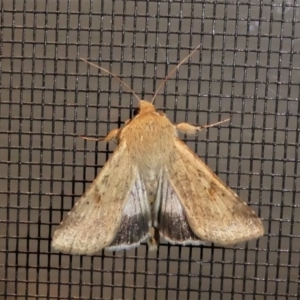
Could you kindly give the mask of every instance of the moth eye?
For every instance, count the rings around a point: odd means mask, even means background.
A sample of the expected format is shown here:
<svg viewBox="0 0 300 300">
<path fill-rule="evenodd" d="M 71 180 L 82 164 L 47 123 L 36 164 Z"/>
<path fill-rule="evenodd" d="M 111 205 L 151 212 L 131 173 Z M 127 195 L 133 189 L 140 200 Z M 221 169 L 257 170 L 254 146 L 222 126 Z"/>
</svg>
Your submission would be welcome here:
<svg viewBox="0 0 300 300">
<path fill-rule="evenodd" d="M 140 108 L 138 107 L 139 108 L 135 108 L 133 112 L 133 116 L 135 117 L 136 116 L 140 113 Z"/>
</svg>

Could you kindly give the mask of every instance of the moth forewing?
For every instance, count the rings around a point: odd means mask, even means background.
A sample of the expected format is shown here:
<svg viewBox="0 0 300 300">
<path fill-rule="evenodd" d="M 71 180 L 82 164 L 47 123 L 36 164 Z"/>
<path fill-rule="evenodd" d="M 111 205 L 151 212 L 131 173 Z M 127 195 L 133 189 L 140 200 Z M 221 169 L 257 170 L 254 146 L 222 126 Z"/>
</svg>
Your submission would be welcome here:
<svg viewBox="0 0 300 300">
<path fill-rule="evenodd" d="M 261 237 L 264 233 L 263 224 L 254 211 L 214 174 L 212 170 L 200 159 L 181 141 L 176 139 L 171 157 L 173 163 L 169 164 L 168 173 L 170 181 L 179 199 L 190 227 L 196 236 L 204 241 L 208 241 L 223 245 L 230 245 Z"/>
<path fill-rule="evenodd" d="M 52 243 L 52 247 L 56 250 L 67 253 L 78 254 L 92 254 L 102 249 L 110 246 L 118 236 L 118 231 L 122 235 L 124 231 L 120 230 L 121 223 L 124 228 L 124 220 L 132 222 L 135 220 L 134 216 L 143 213 L 147 216 L 147 207 L 142 209 L 140 203 L 146 199 L 136 192 L 138 179 L 135 165 L 129 163 L 131 160 L 129 156 L 128 147 L 125 142 L 121 142 L 103 168 L 100 173 L 95 179 L 89 188 L 77 202 L 61 223 L 54 233 Z M 122 243 L 126 242 L 124 236 L 120 239 Z M 112 245 L 117 247 L 119 244 L 116 242 Z M 137 238 L 133 241 L 138 243 Z M 140 205 L 135 205 L 137 201 Z"/>
</svg>

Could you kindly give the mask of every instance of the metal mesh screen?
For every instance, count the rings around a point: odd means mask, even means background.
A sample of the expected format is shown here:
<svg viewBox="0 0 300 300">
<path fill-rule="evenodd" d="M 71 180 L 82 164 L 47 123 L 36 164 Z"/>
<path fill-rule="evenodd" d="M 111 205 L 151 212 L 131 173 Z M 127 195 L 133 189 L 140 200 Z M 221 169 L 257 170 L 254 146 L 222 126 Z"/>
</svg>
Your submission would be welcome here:
<svg viewBox="0 0 300 300">
<path fill-rule="evenodd" d="M 0 0 L 0 116 L 1 120 L 0 171 L 0 299 L 268 299 L 299 299 L 300 222 L 299 137 L 300 4 L 298 0 L 196 1 L 192 3 L 144 1 L 34 1 Z M 80 57 L 86 58 L 110 70 L 128 83 L 141 98 L 149 99 L 167 73 L 200 42 L 202 47 L 169 81 L 156 100 L 157 108 L 164 111 L 173 123 L 184 121 L 194 124 L 207 124 L 230 117 L 230 123 L 203 131 L 194 138 L 181 136 L 200 157 L 263 218 L 266 235 L 256 241 L 230 247 L 204 246 L 174 246 L 162 241 L 157 253 L 148 251 L 145 243 L 136 249 L 125 252 L 104 252 L 94 256 L 72 256 L 55 253 L 50 246 L 52 234 L 63 217 L 93 180 L 115 147 L 113 143 L 108 145 L 82 140 L 79 135 L 102 136 L 112 129 L 119 127 L 129 118 L 136 101 L 117 81 L 80 61 Z"/>
</svg>

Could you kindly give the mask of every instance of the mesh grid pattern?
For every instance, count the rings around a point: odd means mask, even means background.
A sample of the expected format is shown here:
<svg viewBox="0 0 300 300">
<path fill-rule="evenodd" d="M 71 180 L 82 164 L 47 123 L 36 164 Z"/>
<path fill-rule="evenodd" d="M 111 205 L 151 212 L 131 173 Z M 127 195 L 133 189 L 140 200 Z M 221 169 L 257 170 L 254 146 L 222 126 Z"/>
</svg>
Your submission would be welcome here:
<svg viewBox="0 0 300 300">
<path fill-rule="evenodd" d="M 0 169 L 0 299 L 248 299 L 299 299 L 300 221 L 299 139 L 300 117 L 299 93 L 300 65 L 300 5 L 297 0 L 199 1 L 195 3 L 140 1 L 34 1 L 0 0 L 0 118 L 1 122 Z M 149 99 L 167 73 L 200 42 L 202 47 L 168 82 L 157 98 L 156 105 L 175 123 L 186 121 L 193 124 L 207 124 L 230 117 L 230 123 L 201 132 L 194 138 L 181 136 L 202 159 L 263 218 L 266 235 L 256 241 L 225 248 L 212 245 L 181 247 L 162 242 L 157 252 L 149 252 L 144 244 L 136 249 L 125 252 L 103 252 L 92 257 L 63 255 L 54 252 L 50 246 L 52 234 L 63 217 L 93 180 L 115 147 L 113 143 L 107 145 L 81 140 L 78 135 L 103 136 L 110 130 L 121 126 L 130 116 L 137 103 L 132 95 L 113 79 L 80 61 L 80 57 L 90 60 L 120 76 L 141 98 Z"/>
</svg>

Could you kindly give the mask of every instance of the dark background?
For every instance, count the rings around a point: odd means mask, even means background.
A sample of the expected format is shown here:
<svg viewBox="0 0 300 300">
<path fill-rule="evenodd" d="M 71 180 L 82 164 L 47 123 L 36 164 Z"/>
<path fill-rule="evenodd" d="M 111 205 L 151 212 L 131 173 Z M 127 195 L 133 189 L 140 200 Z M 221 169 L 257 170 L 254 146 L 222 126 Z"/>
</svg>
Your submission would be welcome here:
<svg viewBox="0 0 300 300">
<path fill-rule="evenodd" d="M 199 1 L 195 3 L 143 1 L 23 1 L 0 0 L 0 135 L 0 299 L 248 299 L 299 299 L 300 223 L 299 136 L 300 6 L 298 0 Z M 185 121 L 195 124 L 207 124 L 231 117 L 230 123 L 204 131 L 194 138 L 182 137 L 199 156 L 262 217 L 266 234 L 256 241 L 224 248 L 211 245 L 179 247 L 162 242 L 157 252 L 148 252 L 146 245 L 126 252 L 104 252 L 92 257 L 62 255 L 50 250 L 51 236 L 62 218 L 93 180 L 115 147 L 114 142 L 108 145 L 82 140 L 78 135 L 101 136 L 124 123 L 137 103 L 134 97 L 115 80 L 80 61 L 81 56 L 111 70 L 131 86 L 140 97 L 149 99 L 167 73 L 199 43 L 203 46 L 169 81 L 156 100 L 156 106 L 165 112 L 173 123 Z"/>
</svg>

